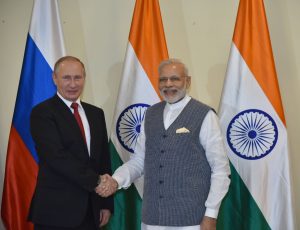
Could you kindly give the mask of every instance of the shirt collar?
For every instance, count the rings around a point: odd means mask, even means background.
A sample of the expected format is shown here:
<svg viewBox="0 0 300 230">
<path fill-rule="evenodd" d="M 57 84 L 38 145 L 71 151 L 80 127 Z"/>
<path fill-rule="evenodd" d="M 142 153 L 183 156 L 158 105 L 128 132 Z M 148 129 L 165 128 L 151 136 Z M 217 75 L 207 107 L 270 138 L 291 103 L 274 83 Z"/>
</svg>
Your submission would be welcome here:
<svg viewBox="0 0 300 230">
<path fill-rule="evenodd" d="M 73 101 L 70 101 L 64 98 L 63 97 L 58 91 L 57 94 L 62 101 L 70 108 L 71 108 L 71 103 L 72 105 Z M 79 97 L 75 102 L 78 103 L 79 107 L 82 108 L 81 102 Z"/>
<path fill-rule="evenodd" d="M 191 98 L 190 96 L 186 94 L 184 98 L 175 103 L 169 104 L 171 103 L 166 103 L 166 109 L 171 110 L 175 110 L 179 108 L 183 107 L 188 103 Z"/>
</svg>

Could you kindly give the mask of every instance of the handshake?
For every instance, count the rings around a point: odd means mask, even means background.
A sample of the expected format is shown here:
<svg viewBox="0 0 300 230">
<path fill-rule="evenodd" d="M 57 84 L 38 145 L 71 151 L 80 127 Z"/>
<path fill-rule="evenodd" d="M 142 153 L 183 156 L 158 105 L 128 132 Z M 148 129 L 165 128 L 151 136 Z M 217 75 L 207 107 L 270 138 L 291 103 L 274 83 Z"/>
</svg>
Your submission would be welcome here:
<svg viewBox="0 0 300 230">
<path fill-rule="evenodd" d="M 117 191 L 118 187 L 118 185 L 117 181 L 110 176 L 111 175 L 106 174 L 98 176 L 100 177 L 100 181 L 99 185 L 95 188 L 95 192 L 99 195 L 103 197 L 107 197 L 113 194 Z"/>
</svg>

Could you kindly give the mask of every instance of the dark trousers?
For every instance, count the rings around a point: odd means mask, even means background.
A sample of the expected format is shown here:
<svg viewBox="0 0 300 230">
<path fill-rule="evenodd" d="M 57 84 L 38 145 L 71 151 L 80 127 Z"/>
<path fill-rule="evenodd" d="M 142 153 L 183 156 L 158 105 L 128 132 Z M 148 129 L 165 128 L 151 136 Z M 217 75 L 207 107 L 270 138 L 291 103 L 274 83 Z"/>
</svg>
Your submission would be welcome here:
<svg viewBox="0 0 300 230">
<path fill-rule="evenodd" d="M 71 228 L 60 227 L 54 226 L 48 226 L 36 224 L 34 224 L 34 230 L 99 230 L 99 227 L 96 227 L 95 221 L 94 220 L 94 216 L 92 210 L 91 199 L 89 199 L 89 205 L 88 207 L 86 216 L 83 221 L 79 226 Z M 98 218 L 100 218 L 100 214 L 98 214 Z"/>
</svg>

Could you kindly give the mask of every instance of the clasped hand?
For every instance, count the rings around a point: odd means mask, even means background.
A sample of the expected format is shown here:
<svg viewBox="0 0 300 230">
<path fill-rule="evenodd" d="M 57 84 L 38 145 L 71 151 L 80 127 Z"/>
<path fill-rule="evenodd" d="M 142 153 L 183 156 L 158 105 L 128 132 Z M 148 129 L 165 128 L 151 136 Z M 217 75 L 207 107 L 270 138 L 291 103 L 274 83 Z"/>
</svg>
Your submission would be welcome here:
<svg viewBox="0 0 300 230">
<path fill-rule="evenodd" d="M 111 177 L 110 175 L 106 174 L 100 176 L 100 184 L 95 188 L 95 192 L 99 195 L 103 197 L 107 197 L 111 195 L 116 192 L 118 188 L 118 184 L 116 180 Z"/>
</svg>

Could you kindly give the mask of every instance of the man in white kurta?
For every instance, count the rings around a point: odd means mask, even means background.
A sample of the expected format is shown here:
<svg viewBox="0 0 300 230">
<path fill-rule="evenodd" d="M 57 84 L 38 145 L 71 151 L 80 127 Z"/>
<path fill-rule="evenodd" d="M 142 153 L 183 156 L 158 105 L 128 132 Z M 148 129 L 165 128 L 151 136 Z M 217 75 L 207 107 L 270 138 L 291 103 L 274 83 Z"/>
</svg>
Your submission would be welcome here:
<svg viewBox="0 0 300 230">
<path fill-rule="evenodd" d="M 230 182 L 229 176 L 230 172 L 229 163 L 227 158 L 219 124 L 218 117 L 211 109 L 205 116 L 199 134 L 199 142 L 205 150 L 205 155 L 211 169 L 211 173 L 210 186 L 207 198 L 205 202 L 205 213 L 202 221 L 198 225 L 186 226 L 167 226 L 149 225 L 142 223 L 142 229 L 147 230 L 172 230 L 170 229 L 181 230 L 210 230 L 216 228 L 216 220 L 221 202 L 228 190 Z M 186 90 L 190 87 L 190 78 L 187 73 L 187 70 L 183 63 L 175 59 L 171 59 L 162 63 L 159 68 L 159 88 L 162 97 L 166 102 L 163 112 L 163 124 L 166 131 L 178 117 L 192 98 L 186 94 Z M 117 189 L 129 187 L 137 178 L 143 175 L 144 169 L 144 163 L 146 148 L 146 144 L 145 124 L 143 120 L 140 134 L 138 138 L 134 153 L 128 162 L 124 164 L 116 170 L 112 177 L 113 188 L 101 191 L 100 194 L 106 196 Z"/>
</svg>

